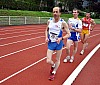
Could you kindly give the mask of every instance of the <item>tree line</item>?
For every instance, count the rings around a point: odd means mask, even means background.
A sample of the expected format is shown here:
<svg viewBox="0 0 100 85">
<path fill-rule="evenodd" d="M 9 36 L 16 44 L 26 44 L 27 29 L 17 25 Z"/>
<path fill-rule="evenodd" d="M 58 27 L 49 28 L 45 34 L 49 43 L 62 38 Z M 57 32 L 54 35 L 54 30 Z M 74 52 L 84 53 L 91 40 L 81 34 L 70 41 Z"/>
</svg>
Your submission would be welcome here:
<svg viewBox="0 0 100 85">
<path fill-rule="evenodd" d="M 0 0 L 0 9 L 7 9 L 20 10 L 24 10 L 39 11 L 52 11 L 52 9 L 54 6 L 58 6 L 61 7 L 62 11 L 65 12 L 72 10 L 73 8 L 77 8 L 84 11 L 84 10 L 87 11 L 88 10 L 89 11 L 96 12 L 100 12 L 99 9 L 100 11 L 100 3 L 94 3 L 98 0 L 86 0 L 89 2 L 89 6 L 84 9 L 82 6 L 83 2 L 83 0 Z"/>
</svg>

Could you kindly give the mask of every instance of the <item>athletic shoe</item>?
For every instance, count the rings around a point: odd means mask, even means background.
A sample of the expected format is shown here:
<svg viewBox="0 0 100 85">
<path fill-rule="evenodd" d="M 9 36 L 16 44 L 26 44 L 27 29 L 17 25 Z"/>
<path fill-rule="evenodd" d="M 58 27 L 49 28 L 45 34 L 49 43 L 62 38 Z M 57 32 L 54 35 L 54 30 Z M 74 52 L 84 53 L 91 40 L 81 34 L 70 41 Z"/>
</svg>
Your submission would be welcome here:
<svg viewBox="0 0 100 85">
<path fill-rule="evenodd" d="M 69 61 L 70 60 L 70 56 L 67 56 L 64 60 L 63 62 L 65 63 Z"/>
<path fill-rule="evenodd" d="M 55 74 L 53 74 L 49 76 L 51 77 L 47 78 L 51 81 L 53 81 L 55 77 Z"/>
<path fill-rule="evenodd" d="M 74 60 L 74 56 L 71 56 L 70 62 L 71 64 Z"/>
<path fill-rule="evenodd" d="M 51 75 L 55 67 L 55 63 L 52 67 L 51 65 L 50 73 Z"/>
<path fill-rule="evenodd" d="M 80 55 L 83 55 L 84 54 L 84 50 L 83 49 L 80 53 Z"/>
</svg>

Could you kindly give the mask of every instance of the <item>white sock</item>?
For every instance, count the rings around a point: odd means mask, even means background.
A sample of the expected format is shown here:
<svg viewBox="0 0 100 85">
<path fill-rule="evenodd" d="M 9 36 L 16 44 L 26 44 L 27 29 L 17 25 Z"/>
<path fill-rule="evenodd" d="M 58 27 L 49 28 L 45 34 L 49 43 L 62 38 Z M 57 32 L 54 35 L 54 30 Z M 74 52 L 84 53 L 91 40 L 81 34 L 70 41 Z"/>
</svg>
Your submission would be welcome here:
<svg viewBox="0 0 100 85">
<path fill-rule="evenodd" d="M 53 64 L 52 66 L 54 69 L 55 65 L 55 64 Z"/>
<path fill-rule="evenodd" d="M 51 72 L 54 74 L 56 74 L 56 71 Z"/>
</svg>

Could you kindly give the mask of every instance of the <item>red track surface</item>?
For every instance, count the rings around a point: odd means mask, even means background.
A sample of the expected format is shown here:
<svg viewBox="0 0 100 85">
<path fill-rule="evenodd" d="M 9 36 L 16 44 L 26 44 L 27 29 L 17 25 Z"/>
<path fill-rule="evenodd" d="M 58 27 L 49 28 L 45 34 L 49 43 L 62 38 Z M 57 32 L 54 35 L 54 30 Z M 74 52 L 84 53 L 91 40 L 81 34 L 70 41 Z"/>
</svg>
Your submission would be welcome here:
<svg viewBox="0 0 100 85">
<path fill-rule="evenodd" d="M 100 28 L 99 30 L 100 25 L 96 25 L 96 27 L 93 32 L 92 31 L 89 40 L 88 38 L 89 45 L 84 55 L 79 55 L 80 52 L 82 48 L 82 45 L 79 41 L 79 45 L 77 54 L 76 54 L 74 63 L 63 63 L 63 59 L 64 59 L 66 55 L 66 51 L 64 48 L 61 60 L 61 64 L 57 72 L 56 77 L 54 81 L 49 81 L 48 79 L 49 75 L 49 71 L 50 67 L 46 62 L 46 54 L 47 46 L 44 42 L 45 38 L 44 37 L 44 31 L 46 26 L 44 25 L 26 25 L 24 26 L 12 26 L 0 28 L 0 69 L 0 81 L 2 85 L 62 85 L 63 83 L 68 77 L 72 72 L 80 63 L 89 53 L 96 45 L 100 44 Z M 93 56 L 76 79 L 73 84 L 74 85 L 99 85 L 100 83 L 99 78 L 100 80 L 100 67 L 99 69 L 100 64 L 99 59 L 100 61 L 100 57 L 98 56 L 100 52 L 100 48 Z M 40 59 L 44 58 L 41 62 L 35 63 L 36 62 L 40 60 Z M 30 67 L 26 69 L 27 66 L 31 66 Z M 53 55 L 53 59 L 55 56 L 56 55 Z M 32 66 L 29 65 L 33 64 L 32 65 Z M 71 50 L 73 47 L 72 45 L 72 47 Z M 16 73 L 17 72 L 19 73 Z"/>
</svg>

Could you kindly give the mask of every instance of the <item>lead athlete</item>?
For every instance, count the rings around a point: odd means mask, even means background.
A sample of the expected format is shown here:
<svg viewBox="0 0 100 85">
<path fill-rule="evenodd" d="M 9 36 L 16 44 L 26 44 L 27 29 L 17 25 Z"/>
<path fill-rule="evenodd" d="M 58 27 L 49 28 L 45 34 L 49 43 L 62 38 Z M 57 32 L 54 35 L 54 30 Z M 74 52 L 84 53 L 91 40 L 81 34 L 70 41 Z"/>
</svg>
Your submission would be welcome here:
<svg viewBox="0 0 100 85">
<path fill-rule="evenodd" d="M 82 44 L 83 42 L 83 47 L 80 53 L 82 56 L 84 54 L 84 50 L 85 50 L 88 44 L 87 40 L 90 34 L 90 30 L 91 32 L 94 28 L 96 24 L 94 20 L 95 19 L 90 18 L 90 13 L 86 13 L 86 17 L 82 18 L 82 27 L 81 40 Z"/>
<path fill-rule="evenodd" d="M 67 52 L 67 56 L 64 60 L 63 62 L 65 63 L 69 61 L 71 64 L 74 60 L 74 58 L 77 51 L 79 38 L 80 38 L 80 34 L 82 29 L 82 22 L 78 17 L 79 12 L 78 11 L 77 9 L 73 9 L 73 15 L 74 17 L 73 18 L 69 18 L 68 23 L 71 34 L 71 35 L 70 39 L 69 37 L 66 44 Z M 72 44 L 74 45 L 74 49 L 72 50 L 73 52 L 71 56 L 70 52 L 70 48 Z"/>
<path fill-rule="evenodd" d="M 63 39 L 70 37 L 70 31 L 69 31 L 67 23 L 62 19 L 60 17 L 61 14 L 60 9 L 59 7 L 54 7 L 53 10 L 53 18 L 50 18 L 47 23 L 47 26 L 45 32 L 45 40 L 48 44 L 47 57 L 47 63 L 49 63 L 51 65 L 50 74 L 49 80 L 54 80 L 55 76 L 55 75 L 60 64 L 60 60 L 62 52 L 63 44 Z M 52 59 L 52 56 L 54 51 L 56 51 L 56 60 L 55 63 Z M 66 32 L 67 32 L 65 36 L 62 36 L 63 31 L 62 28 L 64 28 Z"/>
</svg>

